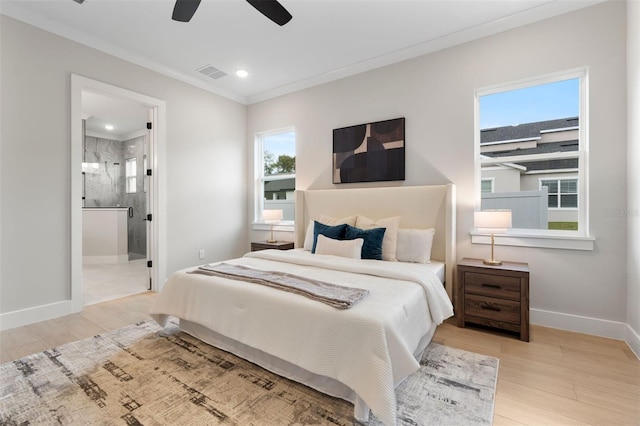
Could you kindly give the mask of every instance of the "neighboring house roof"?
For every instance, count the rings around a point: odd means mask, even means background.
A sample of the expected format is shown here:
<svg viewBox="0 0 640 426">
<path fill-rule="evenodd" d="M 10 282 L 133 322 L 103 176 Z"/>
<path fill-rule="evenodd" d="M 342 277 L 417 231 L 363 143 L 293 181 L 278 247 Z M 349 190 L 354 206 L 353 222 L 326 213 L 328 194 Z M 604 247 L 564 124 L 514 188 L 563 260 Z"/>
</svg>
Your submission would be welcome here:
<svg viewBox="0 0 640 426">
<path fill-rule="evenodd" d="M 539 137 L 541 132 L 549 130 L 576 127 L 580 124 L 578 117 L 569 117 L 567 118 L 520 124 L 516 126 L 507 126 L 483 129 L 481 131 L 481 144 L 486 143 Z"/>
<path fill-rule="evenodd" d="M 540 139 L 543 132 L 554 130 L 566 130 L 578 128 L 579 122 L 578 117 L 569 117 L 567 118 L 520 124 L 516 126 L 506 126 L 481 130 L 481 145 L 491 143 L 494 147 L 496 142 L 533 139 Z M 577 151 L 579 141 L 574 139 L 554 142 L 538 143 L 532 148 L 519 148 L 488 152 L 482 152 L 482 155 L 490 157 L 505 157 L 556 152 Z M 521 163 L 529 171 L 552 170 L 565 169 L 578 169 L 578 159 L 560 159 Z"/>
<path fill-rule="evenodd" d="M 274 192 L 287 191 L 291 191 L 295 190 L 295 177 L 290 179 L 284 179 L 268 181 L 265 182 L 265 192 Z"/>
</svg>

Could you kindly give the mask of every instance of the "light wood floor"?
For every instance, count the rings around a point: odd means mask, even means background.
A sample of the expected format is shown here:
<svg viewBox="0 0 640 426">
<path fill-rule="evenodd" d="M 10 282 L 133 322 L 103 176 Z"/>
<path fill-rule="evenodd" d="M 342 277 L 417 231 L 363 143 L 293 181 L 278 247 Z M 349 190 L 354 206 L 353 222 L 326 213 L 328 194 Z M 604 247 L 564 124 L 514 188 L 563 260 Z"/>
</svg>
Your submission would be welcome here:
<svg viewBox="0 0 640 426">
<path fill-rule="evenodd" d="M 7 330 L 0 331 L 0 362 L 6 362 L 71 342 L 113 330 L 135 322 L 150 319 L 148 314 L 156 294 L 151 292 L 146 292 L 140 294 L 84 307 L 82 312 L 47 321 L 32 324 Z"/>
<path fill-rule="evenodd" d="M 500 361 L 494 420 L 494 425 L 640 425 L 640 363 L 624 342 L 537 326 L 531 326 L 531 342 L 525 342 L 500 334 L 468 328 L 461 329 L 449 321 L 438 328 L 433 341 L 450 346 L 497 357 Z M 0 361 L 5 362 L 66 343 L 98 334 L 149 318 L 147 314 L 156 295 L 151 292 L 85 307 L 81 313 L 0 332 Z"/>
</svg>

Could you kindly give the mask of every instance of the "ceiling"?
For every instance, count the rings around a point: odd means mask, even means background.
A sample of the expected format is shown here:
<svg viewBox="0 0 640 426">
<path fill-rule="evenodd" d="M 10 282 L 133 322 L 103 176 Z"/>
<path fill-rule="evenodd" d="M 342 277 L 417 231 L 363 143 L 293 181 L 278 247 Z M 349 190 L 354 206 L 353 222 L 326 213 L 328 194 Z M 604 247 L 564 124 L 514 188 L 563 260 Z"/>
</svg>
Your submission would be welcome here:
<svg viewBox="0 0 640 426">
<path fill-rule="evenodd" d="M 149 108 L 133 101 L 104 95 L 91 92 L 83 91 L 81 100 L 83 117 L 86 121 L 86 133 L 92 136 L 97 136 L 109 139 L 123 141 L 139 136 L 141 131 L 144 133 L 149 116 Z M 109 130 L 104 127 L 110 124 L 114 128 Z"/>
<path fill-rule="evenodd" d="M 83 5 L 71 0 L 0 0 L 0 12 L 4 14 L 172 77 L 245 104 L 249 104 L 421 55 L 457 44 L 591 5 L 603 0 L 280 0 L 281 4 L 294 16 L 283 28 L 271 22 L 243 0 L 203 0 L 190 23 L 176 22 L 171 19 L 174 4 L 173 0 L 85 0 Z M 229 75 L 214 80 L 196 71 L 210 64 Z M 250 75 L 243 79 L 234 75 L 237 69 L 246 69 Z"/>
</svg>

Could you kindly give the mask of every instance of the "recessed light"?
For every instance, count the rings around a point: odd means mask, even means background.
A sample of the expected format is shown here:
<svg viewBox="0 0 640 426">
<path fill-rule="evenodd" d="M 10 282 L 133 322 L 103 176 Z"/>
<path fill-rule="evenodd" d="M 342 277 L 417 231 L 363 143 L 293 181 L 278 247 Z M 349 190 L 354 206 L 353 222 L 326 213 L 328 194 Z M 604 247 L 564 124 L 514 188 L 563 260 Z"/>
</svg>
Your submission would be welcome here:
<svg viewBox="0 0 640 426">
<path fill-rule="evenodd" d="M 105 129 L 108 130 L 113 130 L 114 128 L 114 126 L 110 124 L 106 124 L 108 125 L 105 125 Z"/>
<path fill-rule="evenodd" d="M 247 71 L 243 69 L 240 69 L 236 71 L 236 75 L 241 78 L 246 78 L 248 75 L 248 71 Z"/>
</svg>

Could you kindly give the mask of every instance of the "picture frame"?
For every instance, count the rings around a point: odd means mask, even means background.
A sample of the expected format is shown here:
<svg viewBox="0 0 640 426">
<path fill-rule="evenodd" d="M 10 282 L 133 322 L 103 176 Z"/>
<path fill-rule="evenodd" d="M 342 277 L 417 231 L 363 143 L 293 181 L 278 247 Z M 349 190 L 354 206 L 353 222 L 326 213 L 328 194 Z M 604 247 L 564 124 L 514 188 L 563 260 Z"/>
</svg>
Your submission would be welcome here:
<svg viewBox="0 0 640 426">
<path fill-rule="evenodd" d="M 405 180 L 405 117 L 333 129 L 333 184 L 365 182 Z"/>
</svg>

